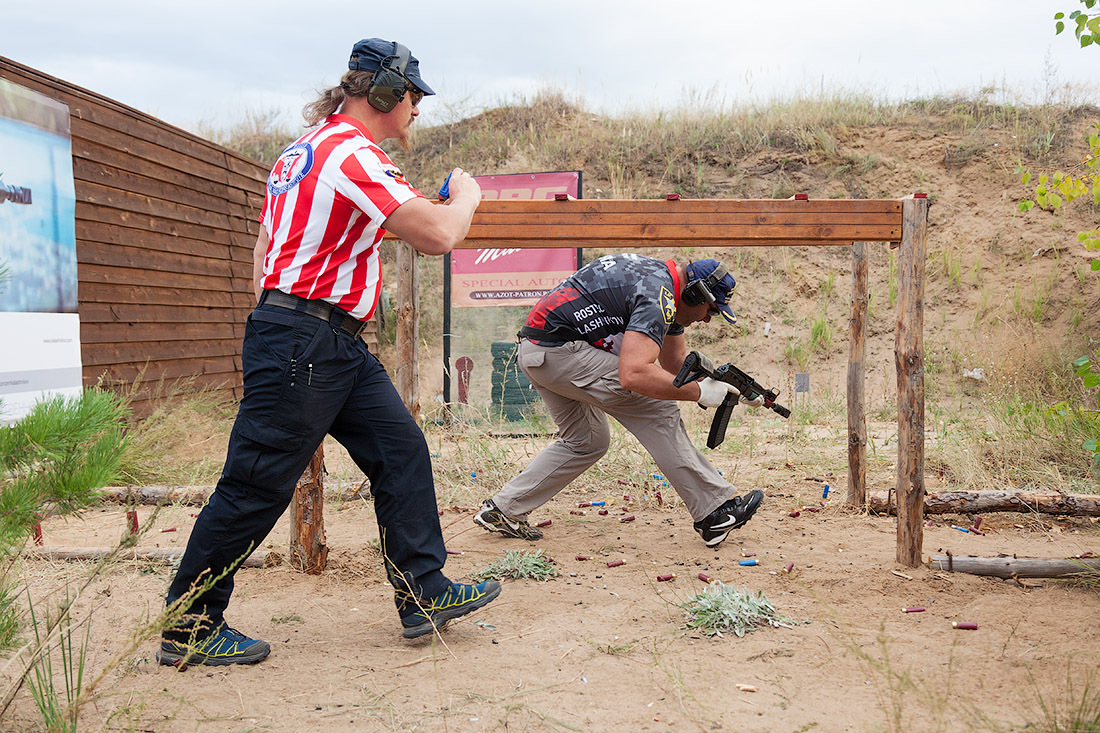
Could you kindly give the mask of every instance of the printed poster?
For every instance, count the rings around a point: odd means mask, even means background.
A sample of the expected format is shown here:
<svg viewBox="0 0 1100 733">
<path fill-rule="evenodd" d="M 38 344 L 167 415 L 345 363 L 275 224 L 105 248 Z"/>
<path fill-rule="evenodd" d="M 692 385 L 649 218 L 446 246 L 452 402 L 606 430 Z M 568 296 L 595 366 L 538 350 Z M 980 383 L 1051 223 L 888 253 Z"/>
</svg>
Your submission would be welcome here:
<svg viewBox="0 0 1100 733">
<path fill-rule="evenodd" d="M 65 104 L 0 78 L 0 334 L 4 334 L 0 357 L 0 424 L 13 422 L 24 416 L 36 402 L 51 395 L 78 396 L 82 390 L 82 369 L 80 353 L 75 232 L 75 201 L 69 109 Z"/>
</svg>

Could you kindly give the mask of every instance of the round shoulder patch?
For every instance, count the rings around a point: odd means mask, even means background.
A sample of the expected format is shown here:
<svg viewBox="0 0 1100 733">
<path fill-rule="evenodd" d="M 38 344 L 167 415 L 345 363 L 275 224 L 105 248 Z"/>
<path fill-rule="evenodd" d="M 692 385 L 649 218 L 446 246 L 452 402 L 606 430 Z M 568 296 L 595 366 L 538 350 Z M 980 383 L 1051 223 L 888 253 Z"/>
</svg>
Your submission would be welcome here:
<svg viewBox="0 0 1100 733">
<path fill-rule="evenodd" d="M 295 143 L 284 150 L 275 163 L 268 177 L 267 186 L 270 195 L 280 195 L 287 192 L 300 182 L 310 171 L 314 162 L 313 148 L 307 143 Z"/>
<path fill-rule="evenodd" d="M 666 287 L 662 286 L 660 292 L 660 304 L 665 324 L 667 325 L 672 323 L 674 319 L 676 310 L 675 307 L 675 299 L 673 293 Z"/>
</svg>

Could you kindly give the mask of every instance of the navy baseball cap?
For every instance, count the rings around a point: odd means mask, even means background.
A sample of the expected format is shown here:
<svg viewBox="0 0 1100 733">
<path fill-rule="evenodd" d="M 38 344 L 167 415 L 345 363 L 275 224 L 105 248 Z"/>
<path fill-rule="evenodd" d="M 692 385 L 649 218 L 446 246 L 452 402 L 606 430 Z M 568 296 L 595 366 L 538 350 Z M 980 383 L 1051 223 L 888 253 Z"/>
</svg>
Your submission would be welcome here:
<svg viewBox="0 0 1100 733">
<path fill-rule="evenodd" d="M 377 71 L 381 68 L 384 61 L 397 56 L 398 43 L 377 38 L 362 39 L 352 47 L 348 70 Z M 409 61 L 402 76 L 426 96 L 436 94 L 420 77 L 418 60 L 410 54 Z"/>
<path fill-rule="evenodd" d="M 735 324 L 737 319 L 729 306 L 729 299 L 736 284 L 734 277 L 726 271 L 722 278 L 712 286 L 707 282 L 708 288 L 716 300 L 714 304 L 728 323 Z M 711 259 L 701 259 L 690 263 L 687 267 L 686 271 L 689 281 L 701 280 L 705 282 L 719 267 L 723 267 L 718 261 Z"/>
</svg>

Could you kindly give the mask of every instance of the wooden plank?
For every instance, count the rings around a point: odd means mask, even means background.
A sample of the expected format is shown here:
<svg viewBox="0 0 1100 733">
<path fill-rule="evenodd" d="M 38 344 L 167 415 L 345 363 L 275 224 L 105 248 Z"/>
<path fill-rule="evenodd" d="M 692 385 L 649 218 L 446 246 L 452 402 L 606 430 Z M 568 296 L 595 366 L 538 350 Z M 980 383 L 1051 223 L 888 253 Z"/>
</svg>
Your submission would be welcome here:
<svg viewBox="0 0 1100 733">
<path fill-rule="evenodd" d="M 198 306 L 164 305 L 151 305 L 143 303 L 81 303 L 79 313 L 81 323 L 152 322 L 157 323 L 235 323 L 243 320 L 236 309 Z"/>
<path fill-rule="evenodd" d="M 176 253 L 136 247 L 85 242 L 77 251 L 77 261 L 79 265 L 105 265 L 145 270 L 156 270 L 162 273 L 183 273 L 229 277 L 243 274 L 235 271 L 240 269 L 235 263 L 224 259 L 210 259 L 183 253 Z"/>
<path fill-rule="evenodd" d="M 1003 578 L 1060 578 L 1086 575 L 1093 576 L 1100 571 L 1100 558 L 1038 558 L 1007 556 L 987 557 L 956 555 L 931 555 L 929 562 L 930 568 L 934 570 L 965 573 Z"/>
<path fill-rule="evenodd" d="M 847 499 L 849 505 L 862 508 L 866 501 L 866 451 L 867 439 L 865 413 L 865 364 L 866 318 L 868 303 L 868 266 L 864 242 L 857 242 L 852 244 L 852 276 L 849 355 L 847 382 L 847 405 L 849 477 Z"/>
<path fill-rule="evenodd" d="M 78 161 L 83 166 L 99 166 L 125 172 L 133 175 L 144 176 L 210 196 L 217 196 L 229 189 L 224 182 L 211 180 L 187 170 L 180 170 L 108 145 L 98 140 L 82 137 L 77 137 L 72 140 L 74 163 L 74 171 Z"/>
<path fill-rule="evenodd" d="M 240 373 L 226 374 L 186 375 L 186 386 L 197 392 L 204 391 L 220 393 L 219 398 L 228 399 L 230 394 L 235 394 L 240 384 Z M 165 385 L 161 383 L 156 372 L 151 367 L 145 374 L 145 379 L 136 385 L 134 401 L 141 400 L 150 401 L 157 404 L 163 404 Z M 109 376 L 110 370 L 101 369 L 97 372 L 85 368 L 83 376 L 85 385 L 101 385 L 107 389 L 123 387 L 127 392 L 135 392 L 131 377 L 124 380 L 112 380 Z"/>
<path fill-rule="evenodd" d="M 92 243 L 107 245 L 119 245 L 135 247 L 163 252 L 176 252 L 195 257 L 233 261 L 232 250 L 236 245 L 168 235 L 162 233 L 83 220 L 77 220 L 76 225 L 76 237 L 78 249 Z"/>
<path fill-rule="evenodd" d="M 131 383 L 139 379 L 143 382 L 167 380 L 171 381 L 201 375 L 206 375 L 223 380 L 228 384 L 239 384 L 241 380 L 240 371 L 241 367 L 239 354 L 205 358 L 176 359 L 101 366 L 99 370 L 112 383 Z"/>
<path fill-rule="evenodd" d="M 251 186 L 240 186 L 243 188 L 261 190 L 265 187 L 269 172 L 268 168 L 258 162 L 245 157 L 233 151 L 225 150 L 225 166 L 228 170 L 253 184 L 260 184 Z M 293 140 L 287 140 L 288 146 Z"/>
<path fill-rule="evenodd" d="M 116 285 L 135 285 L 210 291 L 221 292 L 232 288 L 232 283 L 228 277 L 223 277 L 178 273 L 165 273 L 154 271 L 104 265 L 86 264 L 79 268 L 79 284 L 86 282 L 105 283 Z"/>
<path fill-rule="evenodd" d="M 79 283 L 79 294 L 80 310 L 82 319 L 85 305 L 104 303 L 197 306 L 205 306 L 238 309 L 251 308 L 234 292 L 224 290 L 218 291 L 198 291 L 187 288 L 175 287 L 158 287 L 154 285 L 129 285 L 112 282 L 106 279 L 99 282 L 81 279 Z M 247 310 L 242 310 L 242 314 L 247 314 Z"/>
<path fill-rule="evenodd" d="M 136 194 L 102 185 L 85 181 L 77 189 L 76 193 L 78 202 L 119 209 L 139 215 L 145 215 L 178 221 L 214 229 L 232 229 L 231 220 L 228 214 L 175 203 L 169 200 Z"/>
<path fill-rule="evenodd" d="M 140 214 L 113 207 L 94 205 L 78 199 L 76 203 L 76 220 L 146 230 L 172 236 L 177 236 L 227 245 L 231 243 L 232 231 L 228 228 L 214 228 L 177 220 L 163 218 L 146 214 Z"/>
<path fill-rule="evenodd" d="M 180 171 L 188 172 L 221 185 L 227 185 L 229 178 L 229 172 L 214 163 L 195 158 L 186 152 L 177 151 L 143 139 L 130 133 L 124 132 L 83 119 L 78 118 L 74 115 L 72 119 L 72 135 L 74 139 L 88 139 L 115 150 Z"/>
<path fill-rule="evenodd" d="M 649 221 L 626 225 L 590 225 L 581 223 L 568 225 L 542 226 L 535 224 L 512 224 L 487 226 L 471 225 L 467 239 L 483 241 L 496 239 L 507 240 L 567 240 L 574 243 L 577 239 L 594 238 L 609 240 L 636 240 L 642 242 L 669 240 L 742 240 L 746 241 L 761 240 L 771 241 L 794 240 L 832 241 L 848 245 L 855 241 L 899 241 L 901 236 L 901 228 L 882 225 L 795 225 L 773 224 L 666 224 L 657 218 Z"/>
<path fill-rule="evenodd" d="M 567 213 L 572 215 L 610 213 L 621 213 L 650 215 L 671 212 L 697 215 L 721 213 L 729 214 L 774 212 L 779 213 L 805 213 L 809 212 L 828 213 L 895 213 L 900 224 L 902 208 L 901 199 L 828 199 L 801 201 L 786 199 L 683 199 L 675 201 L 660 199 L 582 199 L 569 201 L 535 200 L 482 200 L 475 215 L 475 223 L 481 215 L 498 213 L 513 214 L 550 213 Z"/>
<path fill-rule="evenodd" d="M 924 273 L 926 265 L 926 236 L 928 221 L 928 200 L 909 198 L 904 203 L 904 232 L 898 259 L 898 311 L 895 344 L 895 361 L 897 373 L 899 418 L 896 492 L 898 507 L 896 559 L 900 564 L 916 568 L 921 562 L 924 491 L 924 391 L 923 350 Z"/>
<path fill-rule="evenodd" d="M 244 323 L 174 323 L 169 326 L 159 323 L 137 322 L 116 322 L 112 323 L 82 322 L 80 326 L 81 344 L 146 342 L 157 340 L 165 342 L 211 339 L 242 339 L 244 334 Z"/>
<path fill-rule="evenodd" d="M 901 216 L 893 213 L 873 213 L 867 214 L 836 212 L 823 213 L 804 212 L 712 213 L 685 212 L 674 211 L 657 213 L 647 220 L 657 222 L 663 225 L 772 225 L 793 226 L 826 225 L 875 226 L 901 229 Z M 638 225 L 640 213 L 595 213 L 569 214 L 558 212 L 486 213 L 478 209 L 473 227 L 513 225 L 562 226 L 578 225 L 593 226 L 615 226 Z"/>
<path fill-rule="evenodd" d="M 155 176 L 155 171 L 137 173 L 96 162 L 73 157 L 74 178 L 78 185 L 88 183 L 141 196 L 156 198 L 206 211 L 230 215 L 230 203 L 224 195 L 226 188 L 221 186 L 220 191 L 211 193 L 195 189 L 187 185 L 169 182 Z"/>
<path fill-rule="evenodd" d="M 201 339 L 183 349 L 178 342 L 160 341 L 127 343 L 123 342 L 82 344 L 81 353 L 86 378 L 91 368 L 95 374 L 101 373 L 104 367 L 121 364 L 126 365 L 175 359 L 186 353 L 188 357 L 200 358 L 239 355 L 241 348 L 242 337 L 218 339 Z"/>
</svg>

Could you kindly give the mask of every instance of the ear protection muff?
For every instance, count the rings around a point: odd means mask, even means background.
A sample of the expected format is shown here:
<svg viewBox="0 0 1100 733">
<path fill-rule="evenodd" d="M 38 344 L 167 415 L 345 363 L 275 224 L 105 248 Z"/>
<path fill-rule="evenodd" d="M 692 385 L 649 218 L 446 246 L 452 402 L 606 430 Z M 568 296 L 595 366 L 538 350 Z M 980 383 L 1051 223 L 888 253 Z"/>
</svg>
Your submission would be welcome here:
<svg viewBox="0 0 1100 733">
<path fill-rule="evenodd" d="M 382 112 L 388 112 L 395 108 L 405 97 L 407 81 L 405 74 L 411 55 L 409 49 L 400 43 L 394 42 L 393 54 L 383 59 L 378 70 L 374 72 L 366 98 L 371 107 Z"/>
<path fill-rule="evenodd" d="M 727 268 L 721 264 L 705 278 L 699 278 L 695 276 L 694 270 L 695 262 L 688 264 L 686 271 L 688 282 L 681 291 L 681 301 L 687 305 L 693 306 L 716 303 L 716 299 L 713 291 L 728 273 Z"/>
</svg>

